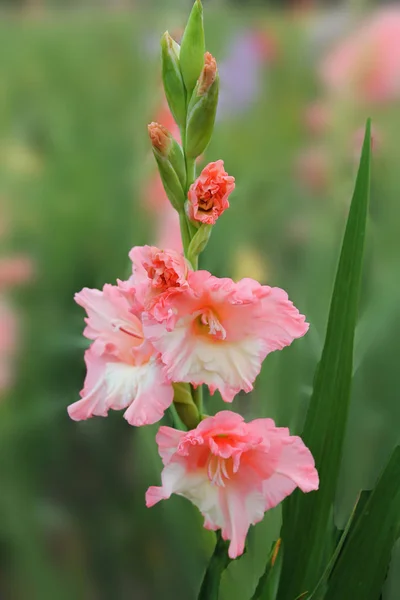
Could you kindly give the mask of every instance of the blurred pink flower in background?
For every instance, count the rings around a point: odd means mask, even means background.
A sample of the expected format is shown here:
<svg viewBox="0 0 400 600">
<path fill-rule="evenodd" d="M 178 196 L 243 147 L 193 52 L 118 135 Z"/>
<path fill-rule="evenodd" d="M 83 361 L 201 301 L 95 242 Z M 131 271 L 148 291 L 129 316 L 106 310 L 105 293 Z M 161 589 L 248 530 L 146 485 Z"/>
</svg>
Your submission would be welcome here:
<svg viewBox="0 0 400 600">
<path fill-rule="evenodd" d="M 303 149 L 297 157 L 294 165 L 295 175 L 296 179 L 308 190 L 317 193 L 323 192 L 328 186 L 330 173 L 329 168 L 330 162 L 326 147 L 314 146 Z"/>
<path fill-rule="evenodd" d="M 348 96 L 354 100 L 369 103 L 378 103 L 394 101 L 400 98 L 400 7 L 393 6 L 379 10 L 369 17 L 362 26 L 354 31 L 334 48 L 323 61 L 320 67 L 320 77 L 328 89 L 341 96 Z"/>
<path fill-rule="evenodd" d="M 321 101 L 315 101 L 307 106 L 304 112 L 304 125 L 309 133 L 316 136 L 323 135 L 327 131 L 332 117 L 330 109 L 327 104 Z"/>
<path fill-rule="evenodd" d="M 0 394 L 8 389 L 12 384 L 14 376 L 14 360 L 17 347 L 18 333 L 18 325 L 16 315 L 11 307 L 1 295 L 0 297 Z"/>
<path fill-rule="evenodd" d="M 34 265 L 32 259 L 26 255 L 9 255 L 0 258 L 0 394 L 10 388 L 14 380 L 14 370 L 16 357 L 20 340 L 19 324 L 17 314 L 8 296 L 15 286 L 25 283 L 31 280 L 34 274 Z M 5 199 L 1 198 L 0 221 L 0 238 L 6 237 L 10 229 L 11 224 L 7 217 L 5 209 Z"/>
<path fill-rule="evenodd" d="M 156 235 L 157 245 L 162 248 L 168 248 L 183 254 L 183 248 L 178 214 L 169 204 L 167 208 L 159 213 L 158 222 L 156 226 Z"/>
<path fill-rule="evenodd" d="M 32 277 L 33 273 L 33 264 L 31 259 L 26 256 L 22 255 L 20 256 L 16 256 L 4 258 L 0 258 L 0 291 L 6 288 L 29 281 Z"/>
<path fill-rule="evenodd" d="M 279 51 L 276 39 L 270 32 L 256 28 L 250 28 L 237 33 L 227 50 L 227 56 L 219 62 L 220 84 L 220 89 L 217 119 L 222 120 L 249 110 L 261 92 L 262 70 L 275 60 Z"/>
<path fill-rule="evenodd" d="M 318 489 L 319 479 L 311 453 L 299 437 L 290 435 L 288 428 L 277 428 L 272 419 L 257 419 L 245 424 L 243 417 L 231 411 L 221 411 L 213 417 L 207 417 L 193 430 L 185 432 L 164 426 L 160 427 L 156 440 L 164 466 L 161 487 L 151 486 L 146 492 L 146 505 L 150 507 L 174 493 L 187 497 L 198 507 L 205 519 L 204 527 L 211 530 L 221 529 L 223 540 L 230 540 L 229 555 L 232 560 L 243 553 L 246 537 L 250 526 L 262 520 L 265 512 L 279 504 L 298 487 L 305 493 Z"/>
</svg>

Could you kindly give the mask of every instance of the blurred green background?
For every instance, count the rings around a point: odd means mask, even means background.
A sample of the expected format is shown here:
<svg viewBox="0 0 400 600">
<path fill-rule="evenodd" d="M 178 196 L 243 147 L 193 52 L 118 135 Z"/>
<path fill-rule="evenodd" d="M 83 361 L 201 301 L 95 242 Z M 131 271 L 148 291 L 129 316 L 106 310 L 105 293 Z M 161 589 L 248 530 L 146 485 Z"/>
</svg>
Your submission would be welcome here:
<svg viewBox="0 0 400 600">
<path fill-rule="evenodd" d="M 190 1 L 149 2 L 49 3 L 36 1 L 2 3 L 0 17 L 0 257 L 5 269 L 16 256 L 31 263 L 28 275 L 0 277 L 0 320 L 0 371 L 6 368 L 9 381 L 0 386 L 0 598 L 7 600 L 111 600 L 194 599 L 213 543 L 213 533 L 202 530 L 202 518 L 186 499 L 175 497 L 150 510 L 144 507 L 145 489 L 159 482 L 161 466 L 154 439 L 158 425 L 133 430 L 118 413 L 76 424 L 68 418 L 66 407 L 77 399 L 84 380 L 83 311 L 73 301 L 74 292 L 125 277 L 129 271 L 128 252 L 133 245 L 157 242 L 160 215 L 148 189 L 155 176 L 146 133 L 146 123 L 156 119 L 162 105 L 158 40 L 165 29 L 180 31 L 190 8 Z M 310 333 L 291 347 L 268 357 L 252 394 L 236 397 L 232 407 L 247 417 L 268 416 L 300 433 L 321 348 L 335 269 L 357 165 L 357 132 L 371 115 L 375 132 L 371 209 L 356 352 L 353 396 L 335 518 L 342 527 L 360 489 L 371 487 L 398 439 L 400 417 L 399 388 L 400 322 L 399 158 L 400 110 L 396 97 L 382 104 L 325 90 L 318 75 L 321 58 L 362 24 L 364 13 L 361 1 L 333 9 L 309 2 L 289 3 L 285 10 L 276 10 L 276 3 L 233 3 L 205 1 L 207 46 L 221 64 L 221 106 L 214 136 L 205 160 L 224 159 L 226 170 L 237 178 L 230 209 L 217 224 L 201 265 L 219 276 L 253 276 L 266 284 L 284 287 L 311 324 Z M 248 553 L 224 572 L 222 599 L 247 600 L 262 570 L 272 541 L 279 536 L 280 512 L 278 507 L 250 532 Z M 383 598 L 393 600 L 400 598 L 400 554 L 397 549 Z M 207 399 L 208 413 L 215 413 L 223 404 L 218 397 Z"/>
</svg>

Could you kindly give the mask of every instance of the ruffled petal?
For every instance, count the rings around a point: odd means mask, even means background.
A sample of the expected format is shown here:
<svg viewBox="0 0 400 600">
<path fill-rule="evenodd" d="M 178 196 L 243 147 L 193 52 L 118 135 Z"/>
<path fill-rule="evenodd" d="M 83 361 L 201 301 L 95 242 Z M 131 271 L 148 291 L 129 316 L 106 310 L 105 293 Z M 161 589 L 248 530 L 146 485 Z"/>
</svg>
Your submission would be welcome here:
<svg viewBox="0 0 400 600">
<path fill-rule="evenodd" d="M 173 390 L 172 385 L 166 382 L 160 365 L 153 359 L 144 365 L 137 366 L 115 361 L 112 357 L 98 356 L 90 348 L 85 355 L 88 372 L 81 400 L 69 406 L 68 411 L 71 418 L 75 420 L 84 420 L 93 416 L 107 416 L 109 409 L 119 410 L 127 408 L 124 416 L 130 424 L 137 426 L 154 423 L 161 419 L 167 407 L 173 402 Z"/>
</svg>

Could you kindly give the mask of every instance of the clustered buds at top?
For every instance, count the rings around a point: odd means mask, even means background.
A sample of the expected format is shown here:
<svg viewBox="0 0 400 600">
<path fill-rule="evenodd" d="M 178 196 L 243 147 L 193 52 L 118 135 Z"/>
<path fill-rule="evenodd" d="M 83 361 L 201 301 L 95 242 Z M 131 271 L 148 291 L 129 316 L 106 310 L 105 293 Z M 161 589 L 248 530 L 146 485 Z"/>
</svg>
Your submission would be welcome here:
<svg viewBox="0 0 400 600">
<path fill-rule="evenodd" d="M 181 43 L 180 56 L 180 66 L 183 79 L 189 99 L 202 70 L 204 63 L 205 43 L 203 23 L 203 10 L 200 0 L 196 0 L 193 7 L 186 26 Z"/>
<path fill-rule="evenodd" d="M 180 48 L 167 31 L 163 36 L 161 41 L 162 71 L 162 76 L 165 93 L 169 107 L 174 118 L 179 127 L 184 127 L 186 119 L 186 93 L 180 68 L 180 62 L 179 58 L 180 52 Z"/>
<path fill-rule="evenodd" d="M 196 180 L 190 187 L 188 193 L 188 215 L 191 220 L 197 221 L 211 225 L 215 224 L 219 216 L 229 207 L 229 203 L 228 199 L 235 187 L 235 181 L 234 177 L 228 175 L 224 168 L 224 163 L 221 159 L 207 165 Z"/>
<path fill-rule="evenodd" d="M 149 136 L 151 141 L 154 155 L 157 162 L 160 174 L 165 191 L 173 207 L 178 211 L 182 210 L 185 199 L 184 189 L 186 184 L 186 176 L 185 161 L 181 146 L 180 146 L 167 129 L 158 123 L 153 122 L 148 125 Z"/>
<path fill-rule="evenodd" d="M 187 113 L 187 138 L 186 153 L 189 158 L 196 158 L 204 152 L 210 141 L 214 126 L 217 108 L 219 89 L 219 79 L 216 61 L 211 54 L 207 52 L 204 59 L 204 65 L 189 103 Z"/>
</svg>

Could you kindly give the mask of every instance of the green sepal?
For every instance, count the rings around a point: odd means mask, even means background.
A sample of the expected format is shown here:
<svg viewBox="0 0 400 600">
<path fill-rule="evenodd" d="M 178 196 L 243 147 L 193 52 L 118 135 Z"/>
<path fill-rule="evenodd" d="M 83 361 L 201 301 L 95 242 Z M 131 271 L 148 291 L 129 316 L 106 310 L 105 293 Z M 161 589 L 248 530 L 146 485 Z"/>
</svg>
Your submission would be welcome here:
<svg viewBox="0 0 400 600">
<path fill-rule="evenodd" d="M 184 188 L 178 175 L 171 163 L 170 159 L 162 155 L 153 147 L 153 153 L 155 157 L 164 189 L 172 205 L 178 212 L 182 210 L 185 200 Z"/>
<path fill-rule="evenodd" d="M 196 428 L 200 421 L 201 420 L 199 412 L 193 400 L 191 392 L 190 385 L 186 383 L 173 383 L 174 393 L 174 405 L 180 418 L 189 430 Z"/>
<path fill-rule="evenodd" d="M 183 127 L 186 119 L 186 92 L 180 69 L 180 62 L 179 58 L 180 52 L 180 47 L 166 31 L 161 40 L 162 74 L 163 85 L 167 101 L 172 114 L 179 127 Z"/>
<path fill-rule="evenodd" d="M 212 228 L 214 226 L 207 224 L 202 223 L 197 230 L 189 245 L 187 256 L 188 259 L 194 267 L 197 262 L 198 257 L 205 248 L 206 247 L 210 237 Z"/>
<path fill-rule="evenodd" d="M 210 142 L 214 127 L 218 101 L 219 87 L 219 77 L 217 73 L 215 80 L 207 92 L 203 95 L 198 95 L 195 89 L 188 108 L 186 135 L 186 156 L 193 159 L 201 155 L 205 150 Z"/>
<path fill-rule="evenodd" d="M 203 8 L 200 0 L 196 0 L 191 12 L 182 38 L 179 58 L 180 62 L 180 68 L 187 93 L 190 97 L 202 70 L 204 64 L 205 42 L 203 22 Z"/>
</svg>

